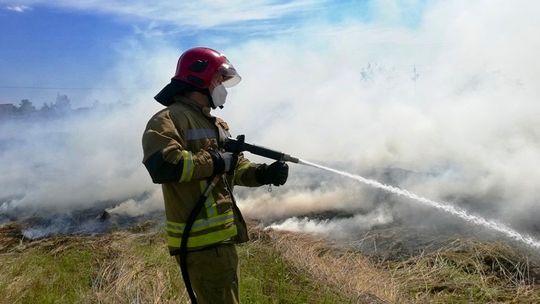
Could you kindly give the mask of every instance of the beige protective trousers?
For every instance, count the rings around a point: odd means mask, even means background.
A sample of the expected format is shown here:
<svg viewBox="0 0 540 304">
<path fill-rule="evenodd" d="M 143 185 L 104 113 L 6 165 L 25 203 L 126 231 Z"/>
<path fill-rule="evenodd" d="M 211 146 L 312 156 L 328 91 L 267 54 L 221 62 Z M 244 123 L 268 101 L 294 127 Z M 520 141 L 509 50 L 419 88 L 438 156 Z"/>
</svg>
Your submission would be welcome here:
<svg viewBox="0 0 540 304">
<path fill-rule="evenodd" d="M 219 246 L 198 251 L 189 252 L 187 258 L 188 266 L 188 270 L 192 286 L 197 298 L 198 304 L 216 304 L 220 303 L 227 304 L 234 304 L 239 303 L 238 286 L 239 282 L 238 277 L 238 258 L 235 245 L 231 244 L 224 244 Z M 176 260 L 180 264 L 179 256 L 175 256 Z"/>
</svg>

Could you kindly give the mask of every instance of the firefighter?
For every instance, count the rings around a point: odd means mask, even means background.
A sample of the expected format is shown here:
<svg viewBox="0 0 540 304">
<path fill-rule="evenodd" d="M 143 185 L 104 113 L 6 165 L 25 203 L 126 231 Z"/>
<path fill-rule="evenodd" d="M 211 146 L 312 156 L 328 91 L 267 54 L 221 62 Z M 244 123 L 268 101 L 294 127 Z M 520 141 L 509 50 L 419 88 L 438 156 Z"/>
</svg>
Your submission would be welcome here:
<svg viewBox="0 0 540 304">
<path fill-rule="evenodd" d="M 270 184 L 277 186 L 285 184 L 288 176 L 288 167 L 286 163 L 277 161 L 269 165 L 252 163 L 241 154 L 237 155 L 222 149 L 224 139 L 230 137 L 228 123 L 211 114 L 211 109 L 222 108 L 226 101 L 227 88 L 238 84 L 241 79 L 234 67 L 223 54 L 210 48 L 198 47 L 187 50 L 180 56 L 174 77 L 154 98 L 165 107 L 150 119 L 143 134 L 142 142 L 144 153 L 143 163 L 147 169 L 154 183 L 161 184 L 164 199 L 166 218 L 166 228 L 169 252 L 180 264 L 180 246 L 187 218 L 215 175 L 218 181 L 206 200 L 192 227 L 187 243 L 188 253 L 186 260 L 190 281 L 199 303 L 238 303 L 238 260 L 235 244 L 246 242 L 248 238 L 246 225 L 235 203 L 232 191 L 234 185 L 254 187 Z"/>
</svg>

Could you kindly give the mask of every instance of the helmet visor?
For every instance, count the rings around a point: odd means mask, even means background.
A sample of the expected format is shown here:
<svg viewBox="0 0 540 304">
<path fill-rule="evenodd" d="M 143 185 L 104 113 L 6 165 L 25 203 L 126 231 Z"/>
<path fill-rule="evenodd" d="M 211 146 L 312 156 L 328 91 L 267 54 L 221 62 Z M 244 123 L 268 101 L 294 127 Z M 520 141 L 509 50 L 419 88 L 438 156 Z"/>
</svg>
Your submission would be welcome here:
<svg viewBox="0 0 540 304">
<path fill-rule="evenodd" d="M 241 78 L 234 67 L 229 63 L 224 63 L 219 69 L 219 71 L 224 78 L 224 80 L 222 83 L 224 87 L 229 88 L 234 86 L 238 84 L 241 80 Z"/>
</svg>

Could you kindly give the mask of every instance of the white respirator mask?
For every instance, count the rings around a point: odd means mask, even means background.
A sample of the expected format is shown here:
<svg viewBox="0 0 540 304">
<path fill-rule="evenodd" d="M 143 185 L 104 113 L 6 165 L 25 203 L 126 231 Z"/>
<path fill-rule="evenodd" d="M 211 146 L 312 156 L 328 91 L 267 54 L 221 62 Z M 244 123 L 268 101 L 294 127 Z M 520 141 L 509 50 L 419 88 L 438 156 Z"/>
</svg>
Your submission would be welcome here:
<svg viewBox="0 0 540 304">
<path fill-rule="evenodd" d="M 213 89 L 211 93 L 212 101 L 213 101 L 213 105 L 216 109 L 218 107 L 223 108 L 224 103 L 225 105 L 227 95 L 227 91 L 224 85 L 220 84 Z"/>
</svg>

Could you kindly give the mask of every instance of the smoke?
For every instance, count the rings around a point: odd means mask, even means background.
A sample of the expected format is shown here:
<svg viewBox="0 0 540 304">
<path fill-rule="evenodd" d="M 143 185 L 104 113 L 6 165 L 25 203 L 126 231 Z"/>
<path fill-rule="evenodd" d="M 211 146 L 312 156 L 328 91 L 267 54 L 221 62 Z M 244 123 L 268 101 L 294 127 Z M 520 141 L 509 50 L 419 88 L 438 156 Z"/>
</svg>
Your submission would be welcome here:
<svg viewBox="0 0 540 304">
<path fill-rule="evenodd" d="M 117 91 L 97 90 L 81 98 L 100 101 L 99 105 L 81 113 L 74 112 L 60 118 L 46 119 L 36 115 L 23 119 L 7 120 L 0 122 L 0 166 L 2 170 L 0 177 L 0 214 L 10 218 L 21 219 L 38 215 L 69 213 L 75 210 L 81 210 L 113 207 L 131 199 L 144 206 L 142 211 L 163 210 L 162 198 L 157 195 L 161 193 L 158 186 L 152 184 L 142 164 L 141 136 L 149 117 L 161 108 L 152 98 L 169 76 L 164 72 L 157 78 L 159 68 L 175 60 L 177 55 L 166 56 L 166 52 L 161 52 L 159 57 L 149 58 L 143 62 L 139 56 L 144 56 L 146 50 L 129 38 L 119 46 L 119 63 L 105 74 L 96 87 L 119 87 Z M 118 206 L 115 213 L 125 209 L 128 214 L 133 214 L 133 209 Z M 140 195 L 150 194 L 146 199 L 139 200 Z M 75 102 L 79 96 L 69 96 Z"/>
<path fill-rule="evenodd" d="M 538 82 L 540 69 L 534 50 L 540 46 L 539 23 L 531 10 L 531 3 L 523 1 L 510 6 L 501 1 L 444 1 L 428 5 L 418 26 L 406 27 L 386 22 L 370 24 L 350 23 L 333 26 L 313 24 L 286 37 L 270 41 L 248 43 L 233 50 L 233 55 L 243 59 L 237 68 L 249 76 L 235 93 L 237 107 L 225 110 L 236 130 L 249 130 L 248 139 L 319 163 L 336 165 L 339 169 L 383 180 L 390 178 L 394 184 L 433 199 L 448 201 L 474 213 L 499 220 L 519 230 L 539 235 L 537 190 L 540 174 L 531 168 L 540 155 L 540 126 L 537 118 L 540 111 Z M 344 206 L 351 186 L 344 181 L 334 180 L 336 188 L 322 193 L 301 188 L 294 194 L 290 193 L 291 183 L 285 194 L 272 197 L 265 195 L 245 201 L 244 209 L 260 218 L 301 215 L 300 209 L 308 213 L 321 209 L 351 211 L 350 205 Z M 387 197 L 389 217 L 412 223 L 458 229 L 462 222 L 448 218 L 401 199 Z M 384 168 L 401 168 L 411 173 L 398 176 L 384 175 Z M 320 172 L 310 180 L 314 183 L 331 178 L 325 173 Z M 367 190 L 355 197 L 358 202 L 371 199 L 365 196 Z"/>
<path fill-rule="evenodd" d="M 540 182 L 540 172 L 533 169 L 540 155 L 540 86 L 540 64 L 535 55 L 540 47 L 540 25 L 536 14 L 539 4 L 528 1 L 456 1 L 433 1 L 425 7 L 417 23 L 404 25 L 400 18 L 408 15 L 410 7 L 399 1 L 373 1 L 371 22 L 344 21 L 337 23 L 314 19 L 309 23 L 269 37 L 240 40 L 224 45 L 221 39 L 214 47 L 222 49 L 244 78 L 239 86 L 231 89 L 225 109 L 214 113 L 228 121 L 234 135 L 246 134 L 246 141 L 281 150 L 298 157 L 393 184 L 434 200 L 450 201 L 469 211 L 501 221 L 516 229 L 538 235 L 540 212 L 538 206 L 537 186 Z M 2 137 L 20 140 L 0 152 L 2 212 L 45 208 L 59 210 L 83 208 L 94 202 L 111 201 L 111 211 L 137 215 L 161 208 L 161 195 L 141 166 L 140 136 L 149 117 L 160 108 L 151 98 L 169 80 L 180 51 L 164 39 L 150 44 L 129 40 L 120 47 L 118 64 L 104 76 L 103 82 L 134 89 L 117 92 L 94 92 L 90 98 L 112 101 L 122 100 L 130 105 L 108 113 L 42 125 L 2 124 Z M 291 165 L 289 183 L 268 193 L 263 189 L 239 189 L 240 205 L 246 215 L 260 219 L 275 228 L 317 232 L 330 236 L 341 236 L 380 225 L 406 223 L 437 227 L 460 227 L 461 222 L 401 199 L 386 195 L 327 173 Z M 143 193 L 150 193 L 148 199 L 136 200 Z M 316 214 L 327 214 L 329 219 L 318 218 Z M 265 161 L 248 155 L 252 160 Z M 201 38 L 201 44 L 211 45 Z"/>
<path fill-rule="evenodd" d="M 134 114 L 128 105 L 124 108 L 111 112 L 98 112 L 89 117 L 75 117 L 59 121 L 15 122 L 6 122 L 1 127 L 8 129 L 8 133 L 22 142 L 6 142 L 7 148 L 0 154 L 3 172 L 0 182 L 3 186 L 1 197 L 15 195 L 21 197 L 10 201 L 11 206 L 24 209 L 40 207 L 39 208 L 59 210 L 76 208 L 91 204 L 97 201 L 118 200 L 149 189 L 144 181 L 145 173 L 132 161 L 141 159 L 141 152 L 134 148 L 139 136 L 135 137 L 135 132 L 122 131 L 137 125 L 130 121 L 135 115 L 123 117 L 124 114 Z"/>
<path fill-rule="evenodd" d="M 357 214 L 350 218 L 324 219 L 310 219 L 306 217 L 302 218 L 293 217 L 287 219 L 281 223 L 268 225 L 268 228 L 273 229 L 285 230 L 297 232 L 304 232 L 318 234 L 335 238 L 350 238 L 351 235 L 358 235 L 359 231 L 367 230 L 377 225 L 383 225 L 392 222 L 392 218 L 389 213 L 381 208 L 377 208 L 371 213 L 365 215 L 361 214 Z"/>
<path fill-rule="evenodd" d="M 154 191 L 147 197 L 141 200 L 138 200 L 131 198 L 111 208 L 108 208 L 106 211 L 111 214 L 116 214 L 125 215 L 133 217 L 143 216 L 162 209 L 163 208 L 162 195 L 160 191 Z"/>
</svg>

